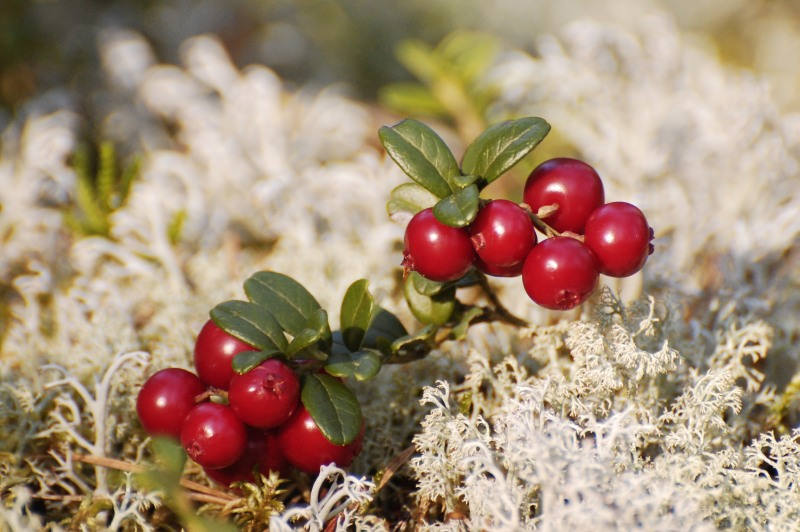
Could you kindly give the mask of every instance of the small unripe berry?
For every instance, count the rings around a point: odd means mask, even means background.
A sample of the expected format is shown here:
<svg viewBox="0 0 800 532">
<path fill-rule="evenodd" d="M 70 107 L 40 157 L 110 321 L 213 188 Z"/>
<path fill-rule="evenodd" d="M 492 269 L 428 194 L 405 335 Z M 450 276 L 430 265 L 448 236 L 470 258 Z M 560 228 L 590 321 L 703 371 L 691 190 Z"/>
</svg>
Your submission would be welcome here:
<svg viewBox="0 0 800 532">
<path fill-rule="evenodd" d="M 549 225 L 559 232 L 569 231 L 578 234 L 583 234 L 586 221 L 593 210 L 604 203 L 604 189 L 600 177 L 591 166 L 579 160 L 568 158 L 556 158 L 544 162 L 534 169 L 526 181 L 524 192 L 524 202 L 528 204 L 535 214 L 543 206 L 557 205 L 557 210 L 543 219 Z"/>
<path fill-rule="evenodd" d="M 522 275 L 524 288 L 532 300 L 543 307 L 555 310 L 570 310 L 585 301 L 595 288 L 598 280 L 598 272 L 595 258 L 587 247 L 576 239 L 569 237 L 554 237 L 545 240 L 535 246 L 524 263 Z"/>
<path fill-rule="evenodd" d="M 435 217 L 432 209 L 428 208 L 417 213 L 411 220 L 406 228 L 404 242 L 404 256 L 403 265 L 408 270 L 416 271 L 420 274 L 429 279 L 442 282 L 458 279 L 466 273 L 472 265 L 475 257 L 467 229 L 450 227 L 438 221 Z"/>
</svg>

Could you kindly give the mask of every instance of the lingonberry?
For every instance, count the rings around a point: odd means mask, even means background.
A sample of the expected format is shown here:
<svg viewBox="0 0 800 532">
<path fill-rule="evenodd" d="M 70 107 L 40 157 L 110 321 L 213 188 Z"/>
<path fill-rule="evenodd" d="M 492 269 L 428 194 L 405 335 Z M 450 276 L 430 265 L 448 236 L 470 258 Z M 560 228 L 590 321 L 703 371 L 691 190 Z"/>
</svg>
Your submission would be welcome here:
<svg viewBox="0 0 800 532">
<path fill-rule="evenodd" d="M 360 434 L 350 443 L 342 446 L 333 444 L 322 433 L 304 406 L 299 405 L 293 416 L 283 425 L 278 430 L 278 438 L 281 450 L 289 463 L 298 469 L 311 474 L 317 474 L 322 465 L 333 463 L 342 467 L 349 466 L 360 451 L 364 433 L 364 427 L 362 423 Z"/>
<path fill-rule="evenodd" d="M 478 256 L 484 264 L 499 267 L 511 267 L 523 262 L 531 248 L 536 243 L 537 239 L 533 224 L 527 212 L 511 201 L 500 199 L 490 201 L 484 206 L 480 210 L 469 228 L 470 237 L 474 248 Z"/>
<path fill-rule="evenodd" d="M 582 303 L 591 293 L 597 284 L 598 276 L 596 261 L 591 251 L 579 241 L 570 237 L 554 237 L 545 240 L 533 247 L 524 264 L 522 274 L 524 288 L 532 300 L 543 307 L 555 310 L 568 310 Z"/>
<path fill-rule="evenodd" d="M 262 428 L 273 428 L 281 424 L 289 418 L 298 404 L 300 393 L 300 386 L 298 378 L 287 365 L 276 359 L 269 359 L 246 373 L 239 375 L 234 375 L 230 382 L 228 397 L 231 408 L 242 421 L 250 426 Z"/>
<path fill-rule="evenodd" d="M 242 457 L 247 443 L 247 432 L 244 425 L 230 408 L 224 405 L 209 402 L 199 404 L 190 411 L 184 421 L 180 437 L 181 443 L 190 458 L 205 468 L 218 469 L 230 466 Z"/>
<path fill-rule="evenodd" d="M 140 390 L 137 397 L 137 414 L 144 429 L 151 435 L 159 435 L 170 436 L 176 439 L 180 437 L 181 427 L 186 416 L 195 405 L 195 397 L 204 392 L 205 387 L 198 377 L 190 372 L 179 368 L 167 368 L 159 371 L 150 376 Z"/>
<path fill-rule="evenodd" d="M 475 261 L 475 267 L 482 272 L 488 275 L 498 277 L 515 277 L 520 275 L 524 264 L 524 260 L 517 263 L 511 266 L 498 266 L 484 262 L 478 257 Z"/>
<path fill-rule="evenodd" d="M 257 350 L 256 348 L 230 335 L 215 324 L 212 320 L 208 320 L 201 330 L 197 338 L 194 351 L 195 365 L 199 378 L 209 386 L 227 390 L 231 379 L 235 375 L 232 366 L 232 360 L 235 355 L 243 351 Z"/>
<path fill-rule="evenodd" d="M 637 272 L 642 268 L 648 256 L 653 250 L 652 244 L 653 232 L 641 210 L 631 204 L 624 202 L 612 202 L 599 207 L 593 211 L 586 223 L 585 234 L 585 243 L 597 258 L 600 272 L 613 277 L 625 277 Z"/>
<path fill-rule="evenodd" d="M 448 281 L 457 279 L 464 275 L 471 266 L 475 257 L 467 229 L 450 227 L 440 222 L 435 218 L 432 209 L 428 208 L 417 213 L 411 220 L 406 228 L 404 242 L 405 247 L 403 265 L 406 269 L 416 271 L 428 279 L 439 281 Z"/>
<path fill-rule="evenodd" d="M 583 233 L 585 224 L 592 211 L 604 203 L 604 191 L 601 179 L 595 170 L 589 165 L 579 160 L 567 158 L 555 158 L 544 162 L 535 168 L 526 181 L 524 192 L 524 202 L 528 204 L 535 214 L 542 206 L 557 205 L 557 210 L 543 218 L 549 225 L 559 232 L 568 231 L 579 234 Z"/>
<path fill-rule="evenodd" d="M 205 473 L 212 479 L 220 484 L 227 486 L 235 482 L 244 481 L 253 482 L 255 478 L 255 471 L 268 476 L 270 471 L 283 472 L 286 468 L 286 463 L 274 432 L 250 428 L 247 432 L 247 442 L 245 450 L 240 458 L 231 465 L 220 469 L 212 469 L 204 468 Z"/>
</svg>

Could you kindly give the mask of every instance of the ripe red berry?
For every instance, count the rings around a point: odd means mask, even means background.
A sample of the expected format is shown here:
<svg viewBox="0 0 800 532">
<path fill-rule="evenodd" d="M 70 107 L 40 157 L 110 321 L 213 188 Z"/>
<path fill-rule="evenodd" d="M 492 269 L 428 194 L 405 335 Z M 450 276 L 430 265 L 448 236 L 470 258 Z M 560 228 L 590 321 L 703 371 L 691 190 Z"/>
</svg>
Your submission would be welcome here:
<svg viewBox="0 0 800 532">
<path fill-rule="evenodd" d="M 317 474 L 322 465 L 333 463 L 341 467 L 349 466 L 360 451 L 364 433 L 363 425 L 359 434 L 351 443 L 341 446 L 331 443 L 322 433 L 304 406 L 300 404 L 292 417 L 278 430 L 278 439 L 283 453 L 289 463 L 298 469 L 310 474 Z"/>
<path fill-rule="evenodd" d="M 594 257 L 589 249 L 576 239 L 568 237 L 554 237 L 545 240 L 534 247 L 524 263 L 522 275 L 524 288 L 532 300 L 543 307 L 555 310 L 568 310 L 582 303 L 591 293 L 597 284 L 598 272 Z"/>
<path fill-rule="evenodd" d="M 416 214 L 411 220 L 406 228 L 404 242 L 405 246 L 403 264 L 406 269 L 416 271 L 429 279 L 436 281 L 449 281 L 457 279 L 464 275 L 470 268 L 475 257 L 472 245 L 467 230 L 462 228 L 454 228 L 441 223 L 435 218 L 432 209 L 428 208 Z"/>
<path fill-rule="evenodd" d="M 478 256 L 484 264 L 499 267 L 511 267 L 523 262 L 531 248 L 536 243 L 537 239 L 533 224 L 527 212 L 511 201 L 501 199 L 491 201 L 481 208 L 469 229 L 472 244 Z"/>
<path fill-rule="evenodd" d="M 591 214 L 586 224 L 585 243 L 596 256 L 600 272 L 615 277 L 625 277 L 637 272 L 642 268 L 648 256 L 654 250 L 651 241 L 654 235 L 643 213 L 634 205 L 624 202 L 612 202 L 599 207 Z"/>
<path fill-rule="evenodd" d="M 189 412 L 195 405 L 195 397 L 202 393 L 206 388 L 197 376 L 188 371 L 178 368 L 167 368 L 159 371 L 149 377 L 140 390 L 137 399 L 137 414 L 144 429 L 151 435 L 161 435 L 170 436 L 176 439 L 180 437 L 182 423 Z"/>
<path fill-rule="evenodd" d="M 234 375 L 230 382 L 228 398 L 231 407 L 238 417 L 245 423 L 253 427 L 266 428 L 276 427 L 286 421 L 291 415 L 298 404 L 300 393 L 300 386 L 298 378 L 287 365 L 276 359 L 269 359 L 246 373 Z"/>
<path fill-rule="evenodd" d="M 195 344 L 194 355 L 195 365 L 199 378 L 209 386 L 227 390 L 230 380 L 233 376 L 232 361 L 235 355 L 243 351 L 249 351 L 256 350 L 256 348 L 230 335 L 215 324 L 212 320 L 208 320 L 200 331 Z"/>
<path fill-rule="evenodd" d="M 247 432 L 244 425 L 228 406 L 209 402 L 197 405 L 190 411 L 183 423 L 180 440 L 189 457 L 205 468 L 218 469 L 230 466 L 241 458 L 246 447 L 247 441 Z"/>
<path fill-rule="evenodd" d="M 244 481 L 253 482 L 255 478 L 255 471 L 268 476 L 270 471 L 283 472 L 287 466 L 274 432 L 250 428 L 247 432 L 247 445 L 241 457 L 231 465 L 221 469 L 203 469 L 209 477 L 220 484 L 228 486 L 234 482 Z"/>
<path fill-rule="evenodd" d="M 601 179 L 595 170 L 589 165 L 579 160 L 567 158 L 556 158 L 544 162 L 535 168 L 526 181 L 524 192 L 524 202 L 528 204 L 535 214 L 543 206 L 557 204 L 559 208 L 552 214 L 544 217 L 545 221 L 558 232 L 568 231 L 579 234 L 583 233 L 585 224 L 592 211 L 604 203 L 604 191 Z"/>
</svg>

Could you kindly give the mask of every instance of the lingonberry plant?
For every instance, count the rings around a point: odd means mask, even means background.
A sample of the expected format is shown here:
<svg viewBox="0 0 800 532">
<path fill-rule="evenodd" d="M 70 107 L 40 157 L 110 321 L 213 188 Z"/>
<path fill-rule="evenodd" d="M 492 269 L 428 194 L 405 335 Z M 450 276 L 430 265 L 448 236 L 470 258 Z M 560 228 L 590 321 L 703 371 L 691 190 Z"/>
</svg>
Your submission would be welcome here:
<svg viewBox="0 0 800 532">
<path fill-rule="evenodd" d="M 524 289 L 534 302 L 552 310 L 569 310 L 583 303 L 594 291 L 600 273 L 622 278 L 640 271 L 652 249 L 653 232 L 640 210 L 624 201 L 606 204 L 603 183 L 595 169 L 583 161 L 570 158 L 556 158 L 544 162 L 533 170 L 525 184 L 523 205 L 503 199 L 481 200 L 479 192 L 527 155 L 549 132 L 550 126 L 541 118 L 529 117 L 495 124 L 482 133 L 466 149 L 460 164 L 439 136 L 426 125 L 410 119 L 380 129 L 379 136 L 388 154 L 414 182 L 395 187 L 386 206 L 390 217 L 402 212 L 413 215 L 406 229 L 403 265 L 406 273 L 404 294 L 414 316 L 432 327 L 450 326 L 456 338 L 473 321 L 500 319 L 517 324 L 521 321 L 509 314 L 491 292 L 485 275 L 507 277 L 522 275 Z M 494 307 L 482 308 L 463 304 L 456 299 L 456 288 L 477 284 L 483 287 Z M 537 244 L 537 229 L 547 238 Z M 469 235 L 472 249 L 467 248 L 463 235 Z"/>
<path fill-rule="evenodd" d="M 384 364 L 409 362 L 427 355 L 439 341 L 463 338 L 470 324 L 482 321 L 504 321 L 518 326 L 526 323 L 508 312 L 493 293 L 486 276 L 522 276 L 524 289 L 534 302 L 549 309 L 568 310 L 584 302 L 596 288 L 600 272 L 622 277 L 640 270 L 652 248 L 652 231 L 638 208 L 623 202 L 604 204 L 603 184 L 594 168 L 578 160 L 561 158 L 547 161 L 535 169 L 526 182 L 525 203 L 480 199 L 480 190 L 506 172 L 540 142 L 550 129 L 541 118 L 525 118 L 492 126 L 468 146 L 460 165 L 442 140 L 429 127 L 410 119 L 379 131 L 387 152 L 416 183 L 405 183 L 392 191 L 387 207 L 390 216 L 402 211 L 412 215 L 405 232 L 402 266 L 405 273 L 403 291 L 411 312 L 425 326 L 410 335 L 396 316 L 376 304 L 365 279 L 354 282 L 345 293 L 340 310 L 340 330 L 331 331 L 327 313 L 301 284 L 280 272 L 257 272 L 243 283 L 247 301 L 233 300 L 217 304 L 197 337 L 194 354 L 197 376 L 175 367 L 157 372 L 144 385 L 136 402 L 140 419 L 147 432 L 179 438 L 187 454 L 213 479 L 224 484 L 252 480 L 256 472 L 283 471 L 289 466 L 313 475 L 325 464 L 349 465 L 361 449 L 365 427 L 358 401 L 345 379 L 361 381 L 373 378 Z M 486 307 L 463 303 L 456 298 L 457 288 L 478 285 L 491 303 Z"/>
</svg>

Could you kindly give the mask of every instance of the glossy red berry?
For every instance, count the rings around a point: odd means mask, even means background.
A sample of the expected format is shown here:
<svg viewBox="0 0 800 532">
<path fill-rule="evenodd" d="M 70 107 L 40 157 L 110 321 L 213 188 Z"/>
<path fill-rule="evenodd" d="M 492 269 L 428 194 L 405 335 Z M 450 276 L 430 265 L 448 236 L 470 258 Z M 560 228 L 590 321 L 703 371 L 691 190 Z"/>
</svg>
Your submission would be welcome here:
<svg viewBox="0 0 800 532">
<path fill-rule="evenodd" d="M 245 426 L 228 406 L 209 402 L 199 404 L 191 410 L 184 421 L 180 436 L 181 443 L 190 458 L 205 468 L 218 469 L 230 466 L 242 457 L 247 444 L 247 432 Z"/>
<path fill-rule="evenodd" d="M 435 218 L 432 209 L 428 208 L 416 214 L 411 220 L 406 228 L 404 242 L 405 246 L 403 264 L 406 269 L 416 271 L 428 279 L 439 281 L 449 281 L 457 279 L 464 275 L 470 268 L 475 257 L 467 229 L 450 227 L 440 222 Z"/>
<path fill-rule="evenodd" d="M 253 427 L 266 428 L 276 427 L 286 421 L 294 411 L 297 406 L 300 395 L 300 386 L 298 378 L 288 366 L 279 360 L 275 359 L 269 359 L 246 373 L 234 375 L 230 382 L 228 395 L 230 406 L 239 418 L 245 423 Z"/>
<path fill-rule="evenodd" d="M 624 202 L 612 202 L 597 208 L 590 216 L 586 224 L 585 243 L 596 256 L 600 272 L 610 276 L 621 277 L 632 275 L 642 268 L 648 256 L 653 250 L 652 244 L 653 232 L 641 210 L 631 204 Z"/>
<path fill-rule="evenodd" d="M 501 199 L 489 201 L 485 206 L 481 208 L 469 229 L 470 237 L 474 248 L 478 256 L 484 264 L 499 267 L 511 267 L 523 262 L 531 248 L 536 243 L 537 239 L 533 224 L 527 212 L 511 201 Z"/>
<path fill-rule="evenodd" d="M 203 469 L 209 477 L 220 484 L 227 486 L 235 482 L 245 481 L 254 482 L 256 472 L 266 475 L 271 471 L 281 472 L 285 470 L 286 463 L 274 432 L 250 428 L 247 432 L 247 445 L 241 457 L 231 465 L 220 469 Z"/>
<path fill-rule="evenodd" d="M 198 377 L 190 372 L 179 368 L 167 368 L 154 373 L 144 384 L 137 395 L 137 414 L 144 429 L 151 435 L 159 435 L 170 436 L 176 439 L 180 437 L 181 427 L 186 416 L 195 405 L 195 397 L 205 392 L 205 387 Z"/>
<path fill-rule="evenodd" d="M 235 355 L 243 351 L 249 351 L 256 350 L 256 348 L 230 335 L 216 325 L 213 321 L 209 320 L 204 325 L 197 338 L 194 351 L 195 365 L 199 378 L 209 386 L 227 390 L 230 380 L 233 376 L 232 361 Z"/>
<path fill-rule="evenodd" d="M 322 465 L 333 463 L 341 467 L 349 466 L 360 451 L 364 433 L 363 425 L 359 434 L 351 443 L 341 446 L 332 443 L 326 439 L 304 406 L 300 405 L 292 416 L 278 431 L 278 438 L 282 452 L 290 464 L 300 470 L 310 474 L 317 474 Z"/>
<path fill-rule="evenodd" d="M 574 308 L 585 300 L 593 292 L 598 280 L 598 272 L 594 257 L 589 249 L 576 239 L 568 237 L 555 237 L 544 240 L 534 247 L 524 263 L 522 275 L 524 288 L 532 300 L 543 307 L 555 310 L 566 310 Z"/>
<path fill-rule="evenodd" d="M 535 214 L 541 207 L 556 204 L 559 208 L 553 213 L 543 218 L 549 225 L 559 232 L 568 231 L 579 234 L 583 234 L 586 221 L 594 209 L 604 204 L 604 191 L 601 179 L 595 170 L 589 165 L 579 160 L 567 158 L 556 158 L 544 162 L 535 168 L 526 181 L 524 192 L 524 202 L 528 204 Z"/>
</svg>

